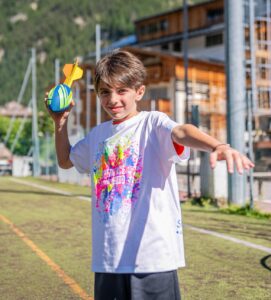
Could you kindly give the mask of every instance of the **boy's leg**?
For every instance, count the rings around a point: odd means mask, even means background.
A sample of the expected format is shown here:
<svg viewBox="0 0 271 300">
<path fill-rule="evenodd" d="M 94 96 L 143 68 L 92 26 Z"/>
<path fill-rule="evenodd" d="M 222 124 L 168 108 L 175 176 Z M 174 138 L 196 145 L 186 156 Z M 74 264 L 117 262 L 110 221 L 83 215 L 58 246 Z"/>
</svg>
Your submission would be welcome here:
<svg viewBox="0 0 271 300">
<path fill-rule="evenodd" d="M 147 274 L 131 274 L 131 299 L 136 300 L 140 299 L 141 300 L 180 300 L 181 298 L 177 274 L 176 270 L 173 271 Z"/>
<path fill-rule="evenodd" d="M 97 300 L 127 300 L 131 299 L 130 292 L 130 279 L 129 281 L 130 275 L 128 274 L 124 274 L 102 273 L 95 273 L 94 299 Z"/>
</svg>

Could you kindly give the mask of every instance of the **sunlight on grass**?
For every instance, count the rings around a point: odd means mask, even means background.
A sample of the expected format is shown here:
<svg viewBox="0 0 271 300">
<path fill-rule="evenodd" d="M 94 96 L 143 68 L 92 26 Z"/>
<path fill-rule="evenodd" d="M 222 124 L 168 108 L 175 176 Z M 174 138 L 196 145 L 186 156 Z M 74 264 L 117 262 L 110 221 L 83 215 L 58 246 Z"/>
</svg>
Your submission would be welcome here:
<svg viewBox="0 0 271 300">
<path fill-rule="evenodd" d="M 17 226 L 44 252 L 83 288 L 89 295 L 93 296 L 93 274 L 90 270 L 91 258 L 91 206 L 89 202 L 78 199 L 75 195 L 89 195 L 90 188 L 64 184 L 59 184 L 31 178 L 23 179 L 35 183 L 72 193 L 74 195 L 68 196 L 62 195 L 21 184 L 12 182 L 8 177 L 1 177 L 0 182 L 0 213 L 8 218 Z M 199 233 L 184 227 L 184 235 L 187 267 L 178 271 L 183 299 L 189 300 L 200 299 L 257 299 L 261 300 L 270 299 L 270 292 L 271 288 L 270 277 L 271 258 L 267 253 L 212 236 Z M 1 223 L 0 248 L 0 259 L 1 263 L 0 274 L 0 291 L 2 299 L 78 299 L 56 274 L 44 263 L 11 231 L 7 225 Z M 183 222 L 201 228 L 212 230 L 268 247 L 271 245 L 270 227 L 271 223 L 269 219 L 259 219 L 252 217 L 222 213 L 215 207 L 210 208 L 195 206 L 188 204 L 182 204 Z"/>
</svg>

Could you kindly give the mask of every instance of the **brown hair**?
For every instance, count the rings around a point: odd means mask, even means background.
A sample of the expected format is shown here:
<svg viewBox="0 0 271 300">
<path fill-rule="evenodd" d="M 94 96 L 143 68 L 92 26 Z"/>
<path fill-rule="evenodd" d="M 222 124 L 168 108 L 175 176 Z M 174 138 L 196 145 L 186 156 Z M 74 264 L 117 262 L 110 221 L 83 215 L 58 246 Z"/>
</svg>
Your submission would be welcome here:
<svg viewBox="0 0 271 300">
<path fill-rule="evenodd" d="M 95 70 L 95 81 L 94 83 L 95 87 L 95 91 L 98 92 L 100 82 L 102 81 L 110 86 L 119 86 L 117 85 L 138 89 L 142 84 L 143 86 L 146 76 L 146 72 L 145 68 L 143 64 L 136 56 L 131 53 L 127 51 L 121 50 L 114 50 L 101 59 L 97 64 Z"/>
</svg>

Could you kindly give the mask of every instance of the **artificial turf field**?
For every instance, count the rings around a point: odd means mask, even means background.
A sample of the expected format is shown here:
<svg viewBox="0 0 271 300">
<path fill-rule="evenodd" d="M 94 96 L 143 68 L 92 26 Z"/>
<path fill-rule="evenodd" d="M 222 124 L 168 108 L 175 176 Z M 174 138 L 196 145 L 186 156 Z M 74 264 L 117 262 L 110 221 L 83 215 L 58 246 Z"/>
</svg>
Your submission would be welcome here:
<svg viewBox="0 0 271 300">
<path fill-rule="evenodd" d="M 93 274 L 90 270 L 91 256 L 91 212 L 90 203 L 86 197 L 90 193 L 89 188 L 49 182 L 32 178 L 22 179 L 26 183 L 37 184 L 54 190 L 46 190 L 14 181 L 12 177 L 0 177 L 0 300 L 30 299 L 93 299 Z M 194 231 L 184 226 L 184 232 L 187 267 L 179 271 L 180 286 L 183 299 L 207 300 L 234 299 L 271 299 L 271 253 L 253 248 L 214 236 Z M 196 208 L 186 204 L 182 206 L 184 223 L 225 234 L 246 241 L 269 248 L 271 247 L 271 221 L 241 216 L 220 214 L 215 209 L 209 210 Z M 64 191 L 66 195 L 60 194 L 56 191 Z"/>
</svg>

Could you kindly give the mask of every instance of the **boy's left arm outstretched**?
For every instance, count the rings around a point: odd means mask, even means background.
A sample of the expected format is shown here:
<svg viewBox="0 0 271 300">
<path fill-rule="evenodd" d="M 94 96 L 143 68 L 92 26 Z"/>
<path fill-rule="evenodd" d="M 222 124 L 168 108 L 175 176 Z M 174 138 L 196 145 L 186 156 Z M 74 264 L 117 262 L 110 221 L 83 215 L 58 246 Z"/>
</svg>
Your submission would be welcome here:
<svg viewBox="0 0 271 300">
<path fill-rule="evenodd" d="M 222 160 L 226 160 L 228 172 L 233 174 L 234 170 L 234 165 L 236 166 L 238 173 L 242 174 L 244 169 L 247 170 L 254 167 L 254 163 L 247 158 L 247 157 L 236 150 L 231 148 L 229 144 L 224 144 L 220 142 L 216 139 L 206 134 L 193 125 L 189 124 L 176 126 L 172 131 L 172 140 L 178 144 L 179 144 L 193 148 L 203 151 L 211 152 L 210 157 L 210 164 L 212 168 L 215 168 L 216 162 Z"/>
</svg>

